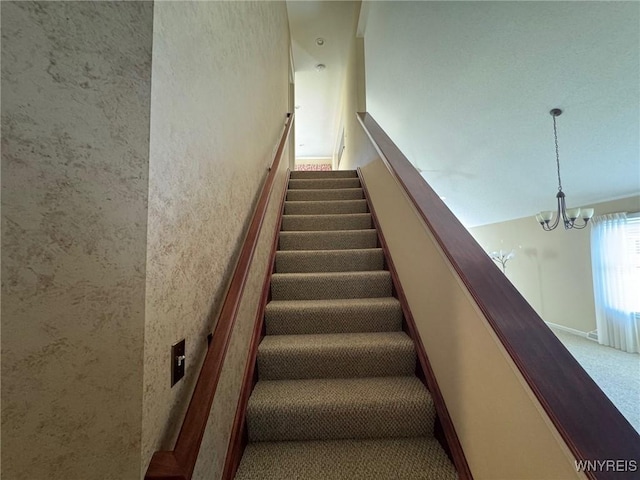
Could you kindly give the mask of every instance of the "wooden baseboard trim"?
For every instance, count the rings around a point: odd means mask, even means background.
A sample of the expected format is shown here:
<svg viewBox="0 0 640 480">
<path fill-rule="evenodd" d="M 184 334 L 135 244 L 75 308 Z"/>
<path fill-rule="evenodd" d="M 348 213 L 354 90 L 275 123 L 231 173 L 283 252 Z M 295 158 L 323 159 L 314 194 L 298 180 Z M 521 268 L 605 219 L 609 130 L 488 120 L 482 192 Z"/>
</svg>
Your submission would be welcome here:
<svg viewBox="0 0 640 480">
<path fill-rule="evenodd" d="M 426 385 L 432 396 L 437 416 L 437 423 L 439 422 L 442 433 L 434 430 L 434 436 L 442 443 L 443 436 L 445 441 L 443 447 L 455 465 L 460 480 L 473 480 L 466 458 L 433 371 L 423 344 L 418 334 L 412 314 L 381 228 L 374 208 L 371 202 L 365 179 L 362 174 L 360 168 L 357 169 L 358 174 L 374 225 L 377 231 L 379 244 L 383 250 L 386 266 L 391 274 L 394 292 L 401 304 L 409 336 L 411 337 L 415 345 L 419 366 L 422 371 Z"/>
<path fill-rule="evenodd" d="M 270 297 L 270 288 L 271 276 L 275 267 L 275 260 L 279 239 L 279 233 L 281 229 L 282 218 L 290 173 L 287 169 L 285 184 L 280 201 L 280 214 L 273 236 L 268 267 L 263 283 L 259 306 L 257 311 L 250 345 L 244 370 L 243 379 L 225 460 L 222 477 L 223 480 L 233 480 L 240 463 L 247 442 L 246 421 L 246 411 L 249 398 L 257 379 L 256 362 L 258 347 L 264 335 L 263 331 L 265 309 Z"/>
</svg>

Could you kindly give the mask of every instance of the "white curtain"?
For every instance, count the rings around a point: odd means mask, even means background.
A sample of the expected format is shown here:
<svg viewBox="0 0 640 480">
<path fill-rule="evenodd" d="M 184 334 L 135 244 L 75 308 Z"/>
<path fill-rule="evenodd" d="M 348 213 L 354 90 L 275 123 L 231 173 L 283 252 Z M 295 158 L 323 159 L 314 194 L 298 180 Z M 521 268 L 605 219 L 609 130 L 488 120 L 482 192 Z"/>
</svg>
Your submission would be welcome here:
<svg viewBox="0 0 640 480">
<path fill-rule="evenodd" d="M 640 351 L 640 219 L 629 219 L 625 213 L 618 213 L 595 217 L 592 224 L 591 241 L 592 261 L 597 328 L 599 343 L 632 353 Z"/>
</svg>

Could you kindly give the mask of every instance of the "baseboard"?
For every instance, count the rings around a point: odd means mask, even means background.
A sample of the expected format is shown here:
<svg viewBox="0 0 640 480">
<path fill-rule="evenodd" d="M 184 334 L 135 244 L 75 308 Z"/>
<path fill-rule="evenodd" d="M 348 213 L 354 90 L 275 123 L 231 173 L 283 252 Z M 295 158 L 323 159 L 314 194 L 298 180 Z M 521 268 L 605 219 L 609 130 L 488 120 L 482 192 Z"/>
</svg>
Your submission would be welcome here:
<svg viewBox="0 0 640 480">
<path fill-rule="evenodd" d="M 549 327 L 579 336 L 597 342 L 597 334 L 593 335 L 595 331 L 591 332 L 585 332 L 575 329 L 561 325 L 550 322 L 544 321 Z"/>
</svg>

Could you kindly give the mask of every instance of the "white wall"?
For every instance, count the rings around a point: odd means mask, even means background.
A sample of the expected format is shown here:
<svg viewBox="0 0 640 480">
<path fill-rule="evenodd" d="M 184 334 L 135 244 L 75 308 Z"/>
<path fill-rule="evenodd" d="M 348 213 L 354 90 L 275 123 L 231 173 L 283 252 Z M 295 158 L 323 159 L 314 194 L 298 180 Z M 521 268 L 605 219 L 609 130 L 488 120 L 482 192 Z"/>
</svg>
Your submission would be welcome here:
<svg viewBox="0 0 640 480">
<path fill-rule="evenodd" d="M 532 216 L 520 219 L 472 228 L 470 232 L 486 252 L 504 249 L 509 250 L 514 249 L 516 256 L 507 263 L 506 274 L 519 291 L 534 308 L 543 320 L 587 333 L 596 329 L 594 298 L 591 265 L 590 227 L 580 230 L 565 231 L 561 226 L 550 232 L 545 232 Z M 627 198 L 593 205 L 597 215 L 624 211 L 633 212 L 640 211 L 640 196 Z"/>
<path fill-rule="evenodd" d="M 352 27 L 352 36 L 347 46 L 347 60 L 345 66 L 345 76 L 341 96 L 341 123 L 344 127 L 344 149 L 339 166 L 342 170 L 354 169 L 365 165 L 373 160 L 378 158 L 378 154 L 362 128 L 356 116 L 357 112 L 363 112 L 367 111 L 366 100 L 365 59 L 364 38 L 356 36 L 358 25 L 360 18 L 356 18 Z M 360 8 L 366 9 L 367 5 L 360 5 L 358 10 L 360 14 Z"/>
</svg>

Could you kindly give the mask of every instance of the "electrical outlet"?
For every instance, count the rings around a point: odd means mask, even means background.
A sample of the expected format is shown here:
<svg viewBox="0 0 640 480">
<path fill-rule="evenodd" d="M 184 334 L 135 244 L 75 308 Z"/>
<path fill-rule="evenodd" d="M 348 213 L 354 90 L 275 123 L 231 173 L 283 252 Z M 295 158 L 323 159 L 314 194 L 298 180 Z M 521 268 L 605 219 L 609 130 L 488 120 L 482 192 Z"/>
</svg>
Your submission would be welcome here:
<svg viewBox="0 0 640 480">
<path fill-rule="evenodd" d="M 171 346 L 171 386 L 173 387 L 177 382 L 183 378 L 185 370 L 185 364 L 186 360 L 185 351 L 185 338 Z"/>
</svg>

